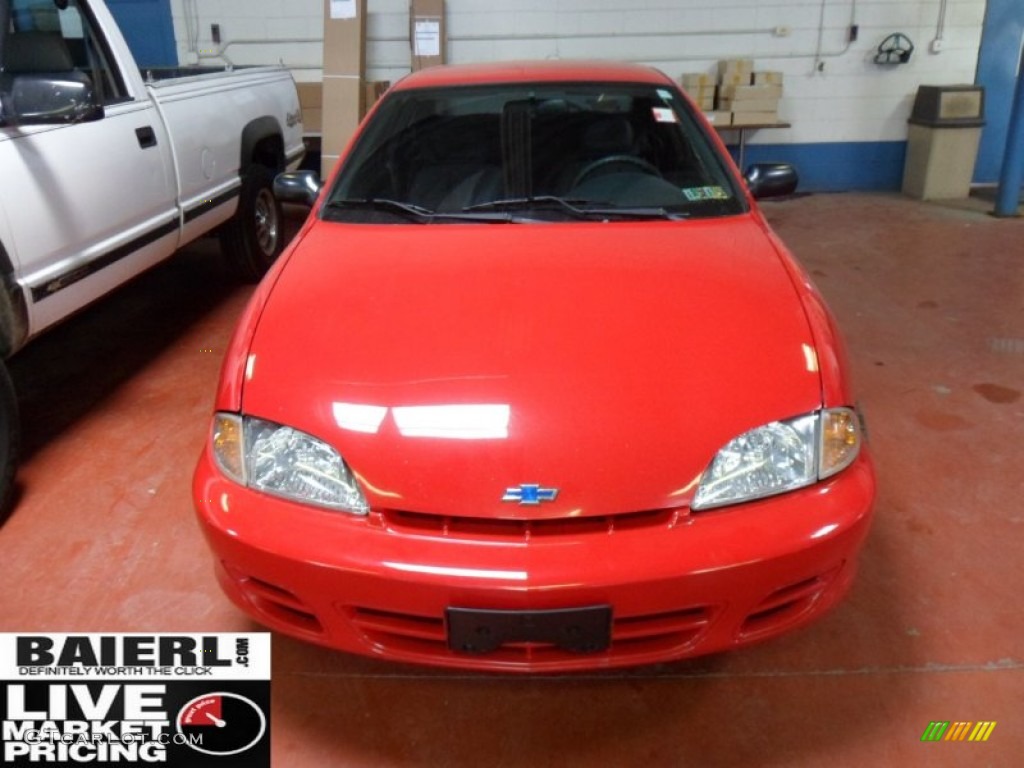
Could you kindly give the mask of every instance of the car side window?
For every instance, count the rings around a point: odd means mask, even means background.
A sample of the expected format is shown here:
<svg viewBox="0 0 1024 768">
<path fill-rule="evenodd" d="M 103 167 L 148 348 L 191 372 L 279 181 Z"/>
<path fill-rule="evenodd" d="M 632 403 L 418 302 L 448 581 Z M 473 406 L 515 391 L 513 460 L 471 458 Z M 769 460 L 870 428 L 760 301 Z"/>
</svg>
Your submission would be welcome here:
<svg viewBox="0 0 1024 768">
<path fill-rule="evenodd" d="M 66 71 L 77 71 L 90 77 L 94 88 L 105 106 L 131 100 L 123 81 L 106 44 L 95 22 L 76 0 L 56 2 L 52 0 L 13 0 L 11 4 L 11 27 L 5 64 L 8 71 L 51 74 Z"/>
</svg>

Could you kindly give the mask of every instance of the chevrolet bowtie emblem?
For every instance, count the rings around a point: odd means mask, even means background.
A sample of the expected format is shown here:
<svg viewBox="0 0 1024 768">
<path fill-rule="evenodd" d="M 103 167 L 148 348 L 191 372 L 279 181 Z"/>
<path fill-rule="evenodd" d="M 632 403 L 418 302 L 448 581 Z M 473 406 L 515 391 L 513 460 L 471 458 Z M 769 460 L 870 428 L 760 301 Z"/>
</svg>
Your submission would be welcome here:
<svg viewBox="0 0 1024 768">
<path fill-rule="evenodd" d="M 536 484 L 522 484 L 517 487 L 509 487 L 502 498 L 502 502 L 516 502 L 521 505 L 538 505 L 542 502 L 554 501 L 558 493 L 558 489 L 552 488 L 543 488 Z"/>
</svg>

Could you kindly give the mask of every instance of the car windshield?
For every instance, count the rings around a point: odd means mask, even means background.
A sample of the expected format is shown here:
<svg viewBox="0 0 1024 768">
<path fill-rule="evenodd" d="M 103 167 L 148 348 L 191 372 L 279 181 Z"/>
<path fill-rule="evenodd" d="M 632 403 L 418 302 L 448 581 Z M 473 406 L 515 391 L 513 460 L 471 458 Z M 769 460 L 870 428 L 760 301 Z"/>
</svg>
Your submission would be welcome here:
<svg viewBox="0 0 1024 768">
<path fill-rule="evenodd" d="M 399 90 L 385 97 L 347 159 L 321 215 L 332 220 L 372 223 L 521 222 L 579 220 L 628 221 L 640 219 L 677 219 L 729 215 L 745 211 L 745 200 L 688 105 L 674 88 L 647 84 L 514 84 Z"/>
</svg>

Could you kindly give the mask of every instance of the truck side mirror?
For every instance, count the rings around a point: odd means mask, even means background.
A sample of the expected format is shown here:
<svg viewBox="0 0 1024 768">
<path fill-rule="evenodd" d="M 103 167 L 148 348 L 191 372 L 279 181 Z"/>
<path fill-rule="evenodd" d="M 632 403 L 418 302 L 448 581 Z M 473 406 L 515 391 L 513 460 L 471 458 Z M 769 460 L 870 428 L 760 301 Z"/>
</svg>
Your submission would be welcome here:
<svg viewBox="0 0 1024 768">
<path fill-rule="evenodd" d="M 33 125 L 66 124 L 98 120 L 104 118 L 104 109 L 96 95 L 89 77 L 83 73 L 71 71 L 58 74 L 10 74 L 0 75 L 0 125 Z"/>
</svg>

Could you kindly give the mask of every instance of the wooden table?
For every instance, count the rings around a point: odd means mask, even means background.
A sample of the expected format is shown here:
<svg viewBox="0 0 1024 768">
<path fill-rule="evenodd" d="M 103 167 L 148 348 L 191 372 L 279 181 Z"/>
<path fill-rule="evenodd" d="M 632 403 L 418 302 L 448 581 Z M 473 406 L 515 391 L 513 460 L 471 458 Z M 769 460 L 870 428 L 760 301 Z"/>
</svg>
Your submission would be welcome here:
<svg viewBox="0 0 1024 768">
<path fill-rule="evenodd" d="M 742 173 L 743 169 L 745 155 L 746 133 L 750 131 L 764 129 L 777 129 L 790 128 L 792 123 L 784 122 L 775 122 L 773 123 L 757 123 L 745 125 L 715 125 L 714 127 L 717 132 L 722 133 L 729 131 L 738 132 L 738 158 L 737 165 Z"/>
</svg>

